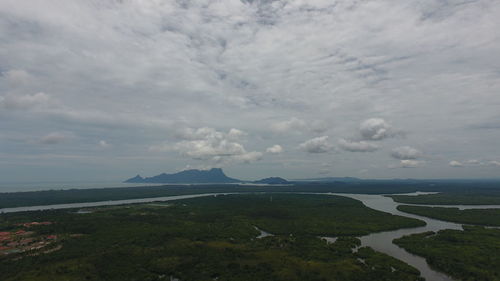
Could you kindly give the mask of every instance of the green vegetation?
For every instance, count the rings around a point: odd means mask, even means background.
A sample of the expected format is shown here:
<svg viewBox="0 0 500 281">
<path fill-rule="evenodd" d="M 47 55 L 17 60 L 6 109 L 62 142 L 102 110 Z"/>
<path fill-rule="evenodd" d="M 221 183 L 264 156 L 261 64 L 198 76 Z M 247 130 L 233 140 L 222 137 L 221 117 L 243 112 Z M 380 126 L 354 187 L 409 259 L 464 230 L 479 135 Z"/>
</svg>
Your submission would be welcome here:
<svg viewBox="0 0 500 281">
<path fill-rule="evenodd" d="M 303 192 L 326 193 L 326 192 L 376 194 L 404 193 L 417 191 L 462 192 L 473 194 L 481 196 L 500 196 L 500 185 L 496 182 L 460 182 L 456 183 L 444 182 L 382 180 L 366 180 L 357 182 L 305 183 L 297 183 L 287 186 L 256 186 L 227 184 L 197 185 L 178 185 L 119 188 L 81 189 L 34 191 L 26 192 L 0 193 L 0 209 L 14 207 L 73 203 L 144 198 L 205 193 L 229 193 L 282 192 Z"/>
<path fill-rule="evenodd" d="M 401 211 L 418 215 L 424 216 L 441 220 L 459 223 L 493 226 L 500 226 L 500 209 L 471 209 L 461 210 L 457 208 L 435 207 L 412 206 L 406 205 L 401 205 L 396 208 Z"/>
<path fill-rule="evenodd" d="M 453 193 L 442 193 L 422 195 L 415 196 L 399 195 L 388 195 L 395 201 L 400 203 L 413 204 L 443 205 L 500 205 L 500 191 L 496 190 L 489 190 L 488 192 L 482 191 L 473 191 Z"/>
<path fill-rule="evenodd" d="M 0 271 L 4 281 L 24 280 L 168 280 L 171 276 L 183 280 L 361 280 L 422 280 L 417 270 L 406 264 L 389 256 L 376 252 L 369 248 L 360 248 L 356 253 L 351 250 L 360 245 L 360 241 L 349 235 L 359 235 L 369 232 L 422 225 L 421 221 L 395 216 L 367 208 L 358 201 L 342 197 L 318 195 L 267 194 L 263 195 L 234 195 L 189 199 L 167 204 L 149 204 L 99 208 L 90 213 L 78 214 L 73 211 L 61 210 L 4 214 L 0 216 L 0 225 L 4 226 L 33 221 L 50 221 L 54 224 L 33 227 L 40 236 L 47 232 L 61 237 L 59 250 L 45 254 L 33 255 L 29 253 L 13 254 L 0 259 Z M 336 242 L 329 244 L 317 236 L 340 236 Z M 259 232 L 255 226 L 276 235 L 258 239 Z"/>
<path fill-rule="evenodd" d="M 500 229 L 487 229 L 475 226 L 464 226 L 464 231 L 454 230 L 442 230 L 437 233 L 429 232 L 407 236 L 394 240 L 394 243 L 412 253 L 425 257 L 428 263 L 433 267 L 461 280 L 496 281 L 500 280 Z"/>
</svg>

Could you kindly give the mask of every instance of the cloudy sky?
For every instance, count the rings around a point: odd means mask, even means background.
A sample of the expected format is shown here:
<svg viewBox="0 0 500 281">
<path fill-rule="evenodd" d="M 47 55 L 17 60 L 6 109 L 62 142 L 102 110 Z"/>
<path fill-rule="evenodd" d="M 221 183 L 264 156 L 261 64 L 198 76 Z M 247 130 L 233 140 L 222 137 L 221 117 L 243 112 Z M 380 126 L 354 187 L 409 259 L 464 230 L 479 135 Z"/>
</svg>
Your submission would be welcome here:
<svg viewBox="0 0 500 281">
<path fill-rule="evenodd" d="M 496 0 L 423 0 L 409 1 L 361 0 L 276 0 L 209 0 L 194 1 L 184 0 L 136 0 L 34 1 L 0 0 L 0 181 L 122 180 L 138 173 L 146 176 L 192 168 L 223 167 L 228 175 L 244 179 L 280 176 L 291 179 L 304 177 L 351 176 L 366 178 L 459 178 L 500 177 L 500 2 Z"/>
</svg>

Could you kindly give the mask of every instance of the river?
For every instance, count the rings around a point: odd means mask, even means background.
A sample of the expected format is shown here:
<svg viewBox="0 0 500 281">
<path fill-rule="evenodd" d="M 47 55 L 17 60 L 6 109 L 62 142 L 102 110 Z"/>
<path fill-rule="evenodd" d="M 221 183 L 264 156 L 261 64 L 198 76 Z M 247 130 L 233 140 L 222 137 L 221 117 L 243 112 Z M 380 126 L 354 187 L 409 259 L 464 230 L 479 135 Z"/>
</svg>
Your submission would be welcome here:
<svg viewBox="0 0 500 281">
<path fill-rule="evenodd" d="M 339 193 L 326 193 L 326 195 L 332 195 L 343 196 L 358 200 L 366 206 L 373 209 L 401 216 L 418 219 L 426 222 L 426 226 L 413 228 L 398 229 L 398 230 L 373 233 L 365 236 L 359 237 L 363 246 L 368 246 L 380 252 L 387 254 L 405 262 L 418 269 L 423 277 L 428 281 L 456 281 L 444 274 L 431 269 L 424 258 L 408 253 L 403 249 L 392 243 L 393 240 L 402 236 L 430 231 L 437 231 L 445 229 L 453 229 L 462 230 L 462 225 L 438 220 L 402 212 L 395 208 L 402 203 L 395 203 L 392 198 L 381 195 L 353 194 Z M 124 200 L 102 201 L 97 202 L 77 203 L 37 206 L 8 208 L 0 209 L 0 213 L 7 213 L 29 211 L 35 211 L 55 209 L 62 209 L 83 208 L 105 206 L 169 201 L 201 197 L 233 194 L 235 193 L 208 193 L 202 194 L 173 196 Z M 500 205 L 454 205 L 452 206 L 436 205 L 431 206 L 452 207 L 456 207 L 461 209 L 500 208 Z M 407 195 L 418 194 L 413 193 Z"/>
<path fill-rule="evenodd" d="M 363 246 L 367 246 L 403 261 L 418 269 L 423 277 L 428 281 L 451 281 L 455 280 L 444 274 L 431 269 L 424 258 L 409 253 L 403 249 L 392 243 L 393 240 L 402 236 L 430 231 L 437 231 L 445 229 L 455 229 L 462 230 L 461 224 L 451 223 L 411 214 L 405 213 L 397 210 L 396 207 L 400 204 L 393 201 L 392 198 L 379 195 L 351 194 L 331 194 L 333 195 L 346 196 L 361 201 L 368 207 L 377 210 L 406 217 L 414 218 L 425 221 L 427 225 L 422 227 L 399 229 L 398 230 L 373 233 L 365 236 L 359 237 Z"/>
</svg>

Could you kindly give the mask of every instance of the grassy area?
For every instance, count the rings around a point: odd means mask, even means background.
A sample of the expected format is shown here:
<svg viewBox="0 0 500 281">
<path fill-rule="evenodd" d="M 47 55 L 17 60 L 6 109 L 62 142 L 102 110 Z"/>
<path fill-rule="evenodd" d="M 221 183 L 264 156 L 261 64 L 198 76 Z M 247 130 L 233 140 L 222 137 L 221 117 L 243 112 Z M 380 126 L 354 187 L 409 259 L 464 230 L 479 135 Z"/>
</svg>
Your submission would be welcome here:
<svg viewBox="0 0 500 281">
<path fill-rule="evenodd" d="M 376 231 L 421 225 L 422 222 L 372 210 L 355 200 L 337 196 L 274 194 L 270 195 L 233 195 L 177 201 L 164 206 L 147 204 L 95 209 L 94 213 L 80 214 L 67 210 L 4 214 L 0 216 L 0 224 L 6 227 L 29 221 L 49 221 L 54 223 L 33 228 L 40 236 L 47 232 L 65 238 L 58 242 L 63 248 L 47 254 L 32 256 L 28 253 L 14 254 L 0 259 L 0 270 L 3 280 L 168 280 L 171 276 L 183 280 L 394 280 L 421 280 L 417 270 L 398 260 L 367 248 L 361 248 L 355 253 L 351 250 L 360 244 L 359 240 L 350 236 Z M 330 244 L 317 237 L 321 235 L 342 236 L 334 243 Z M 255 226 L 276 235 L 256 240 L 259 234 Z"/>
<path fill-rule="evenodd" d="M 430 232 L 401 237 L 393 242 L 410 252 L 425 257 L 427 261 L 431 266 L 448 274 L 460 280 L 496 281 L 500 280 L 500 240 L 500 229 L 487 229 L 480 227 L 465 226 L 464 231 L 452 230 L 443 230 L 436 233 Z"/>
<path fill-rule="evenodd" d="M 417 204 L 440 205 L 500 205 L 500 192 L 497 190 L 490 190 L 487 192 L 484 191 L 480 192 L 476 191 L 455 193 L 443 193 L 423 195 L 414 196 L 400 195 L 390 195 L 396 202 L 410 204 Z"/>
<path fill-rule="evenodd" d="M 500 209 L 471 209 L 461 210 L 457 208 L 435 207 L 412 206 L 406 205 L 401 205 L 396 208 L 401 211 L 418 215 L 424 216 L 441 220 L 459 223 L 492 226 L 500 226 Z"/>
</svg>

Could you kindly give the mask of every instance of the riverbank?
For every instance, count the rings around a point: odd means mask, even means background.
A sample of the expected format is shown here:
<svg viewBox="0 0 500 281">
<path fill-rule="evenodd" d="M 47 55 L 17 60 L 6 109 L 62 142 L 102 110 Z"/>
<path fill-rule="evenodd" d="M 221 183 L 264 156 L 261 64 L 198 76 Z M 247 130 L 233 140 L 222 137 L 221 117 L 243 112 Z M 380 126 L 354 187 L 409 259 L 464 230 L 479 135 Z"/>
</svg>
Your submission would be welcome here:
<svg viewBox="0 0 500 281">
<path fill-rule="evenodd" d="M 168 205 L 158 204 L 141 204 L 93 208 L 92 212 L 78 213 L 62 209 L 37 212 L 6 213 L 0 216 L 3 220 L 14 224 L 37 216 L 54 224 L 38 227 L 35 231 L 54 233 L 60 237 L 68 237 L 62 244 L 60 250 L 41 256 L 16 256 L 0 262 L 0 268 L 3 280 L 36 280 L 43 279 L 54 280 L 86 278 L 97 280 L 153 280 L 163 276 L 172 276 L 181 280 L 203 280 L 215 278 L 221 280 L 333 280 L 366 280 L 370 278 L 393 281 L 421 281 L 418 270 L 394 258 L 365 247 L 358 248 L 360 241 L 351 235 L 362 235 L 368 232 L 423 225 L 417 220 L 409 219 L 370 209 L 358 201 L 346 197 L 298 194 L 273 194 L 210 196 L 170 201 Z M 324 233 L 343 237 L 332 243 L 328 243 L 317 236 Z M 274 235 L 263 237 L 258 229 L 266 230 Z M 70 234 L 80 234 L 77 238 Z"/>
</svg>

